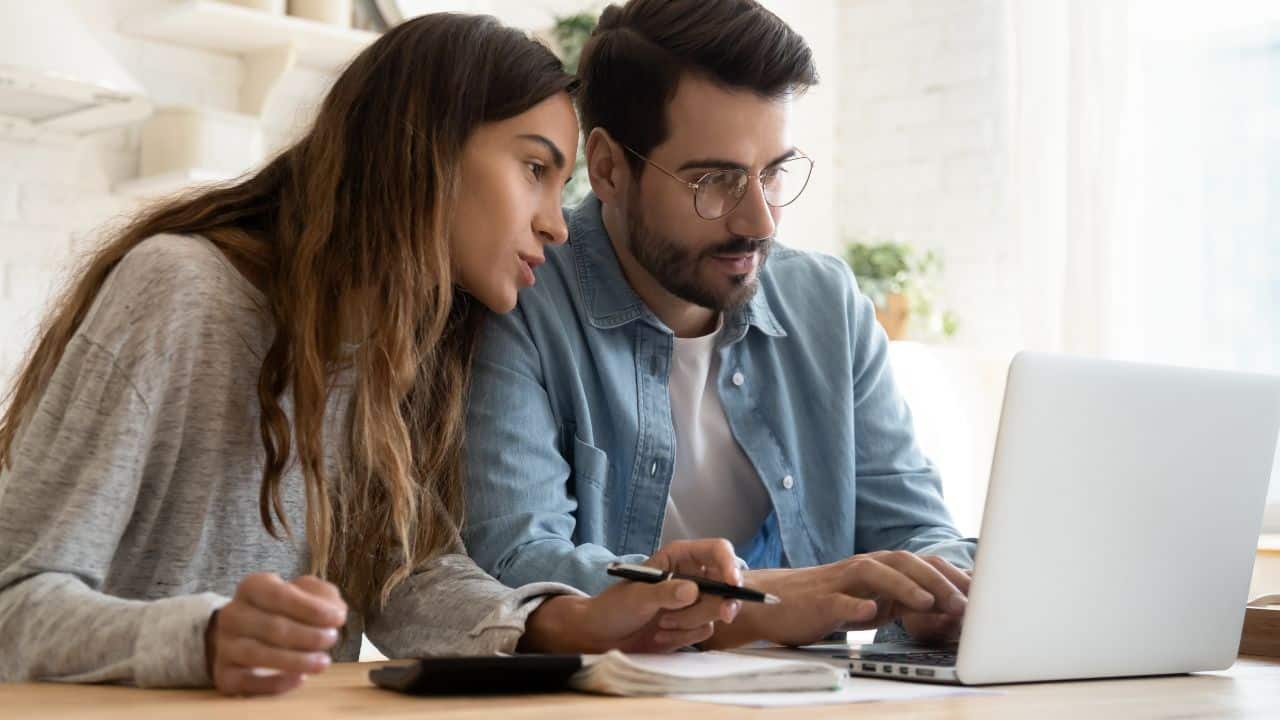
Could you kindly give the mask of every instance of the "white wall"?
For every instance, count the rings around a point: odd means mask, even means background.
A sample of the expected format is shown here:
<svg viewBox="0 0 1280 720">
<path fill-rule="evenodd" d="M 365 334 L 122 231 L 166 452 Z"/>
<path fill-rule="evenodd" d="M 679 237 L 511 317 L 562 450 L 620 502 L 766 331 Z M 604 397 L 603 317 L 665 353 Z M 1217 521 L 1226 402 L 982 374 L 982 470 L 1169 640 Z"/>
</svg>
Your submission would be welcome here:
<svg viewBox="0 0 1280 720">
<path fill-rule="evenodd" d="M 763 0 L 763 4 L 803 35 L 813 51 L 820 76 L 820 83 L 796 101 L 793 111 L 792 123 L 793 143 L 816 161 L 813 175 L 801 198 L 785 209 L 778 233 L 779 239 L 792 247 L 827 252 L 837 252 L 836 221 L 837 194 L 840 178 L 839 116 L 837 112 L 843 75 L 839 27 L 840 8 L 834 0 Z"/>
<path fill-rule="evenodd" d="M 551 26 L 557 16 L 570 15 L 586 11 L 597 12 L 608 4 L 607 0 L 398 0 L 398 6 L 409 16 L 432 12 L 451 11 L 494 15 L 507 24 L 531 30 L 540 30 Z"/>
</svg>

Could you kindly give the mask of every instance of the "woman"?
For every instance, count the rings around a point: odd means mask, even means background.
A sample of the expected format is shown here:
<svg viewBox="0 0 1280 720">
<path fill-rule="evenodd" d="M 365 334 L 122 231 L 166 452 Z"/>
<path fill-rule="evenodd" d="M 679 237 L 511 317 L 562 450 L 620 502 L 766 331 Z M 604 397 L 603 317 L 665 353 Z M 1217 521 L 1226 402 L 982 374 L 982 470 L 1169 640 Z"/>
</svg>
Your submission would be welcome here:
<svg viewBox="0 0 1280 720">
<path fill-rule="evenodd" d="M 530 650 L 670 649 L 707 638 L 712 620 L 732 620 L 737 604 L 697 597 L 692 584 L 617 585 L 593 600 L 551 583 L 507 590 L 464 558 L 459 540 L 462 421 L 471 352 L 485 308 L 511 311 L 519 287 L 531 285 L 545 245 L 566 240 L 559 201 L 579 132 L 569 97 L 574 83 L 547 49 L 489 18 L 436 14 L 392 29 L 352 63 L 330 91 L 309 134 L 255 175 L 234 185 L 175 200 L 143 215 L 91 257 L 52 311 L 10 394 L 0 438 L 0 680 L 128 681 L 145 686 L 214 685 L 224 693 L 255 694 L 286 691 L 336 659 L 355 659 L 362 630 L 390 656 Z M 664 547 L 649 562 L 739 579 L 729 545 L 710 541 Z"/>
</svg>

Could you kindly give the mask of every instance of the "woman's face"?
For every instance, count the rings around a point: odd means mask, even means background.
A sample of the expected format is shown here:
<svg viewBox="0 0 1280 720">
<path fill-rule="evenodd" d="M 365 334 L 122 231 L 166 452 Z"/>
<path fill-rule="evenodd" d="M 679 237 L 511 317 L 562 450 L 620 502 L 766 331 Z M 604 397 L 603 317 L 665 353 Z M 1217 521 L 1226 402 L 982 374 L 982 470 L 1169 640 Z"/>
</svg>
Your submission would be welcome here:
<svg viewBox="0 0 1280 720">
<path fill-rule="evenodd" d="M 518 290 L 535 284 L 533 270 L 545 260 L 544 245 L 565 243 L 568 235 L 561 208 L 562 191 L 572 172 L 577 150 L 578 125 L 569 94 L 560 92 L 518 116 L 478 127 L 463 147 L 459 201 L 454 213 L 451 247 L 455 276 L 462 288 L 495 312 L 504 313 L 515 308 Z"/>
</svg>

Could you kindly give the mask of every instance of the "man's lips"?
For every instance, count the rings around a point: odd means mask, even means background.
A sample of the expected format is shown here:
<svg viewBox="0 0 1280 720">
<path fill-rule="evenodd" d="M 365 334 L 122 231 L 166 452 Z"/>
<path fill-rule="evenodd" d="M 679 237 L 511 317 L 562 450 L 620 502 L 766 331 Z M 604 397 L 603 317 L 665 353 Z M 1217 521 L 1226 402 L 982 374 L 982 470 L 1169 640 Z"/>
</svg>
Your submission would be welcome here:
<svg viewBox="0 0 1280 720">
<path fill-rule="evenodd" d="M 758 252 L 749 252 L 748 253 L 720 254 L 711 256 L 712 261 L 719 267 L 730 274 L 740 275 L 747 274 L 753 271 L 757 264 Z"/>
</svg>

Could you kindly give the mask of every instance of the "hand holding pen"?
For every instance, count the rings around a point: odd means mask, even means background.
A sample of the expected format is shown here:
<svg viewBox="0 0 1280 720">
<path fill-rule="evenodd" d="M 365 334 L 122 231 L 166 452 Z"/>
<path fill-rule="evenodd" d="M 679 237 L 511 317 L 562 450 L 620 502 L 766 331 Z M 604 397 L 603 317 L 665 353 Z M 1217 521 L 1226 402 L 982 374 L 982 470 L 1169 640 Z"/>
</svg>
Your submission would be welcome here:
<svg viewBox="0 0 1280 720">
<path fill-rule="evenodd" d="M 608 566 L 607 574 L 636 582 L 658 583 L 673 579 L 690 581 L 696 584 L 700 593 L 731 599 L 768 604 L 779 604 L 780 600 L 777 596 L 749 588 L 732 585 L 707 578 L 640 565 L 614 562 Z"/>
</svg>

